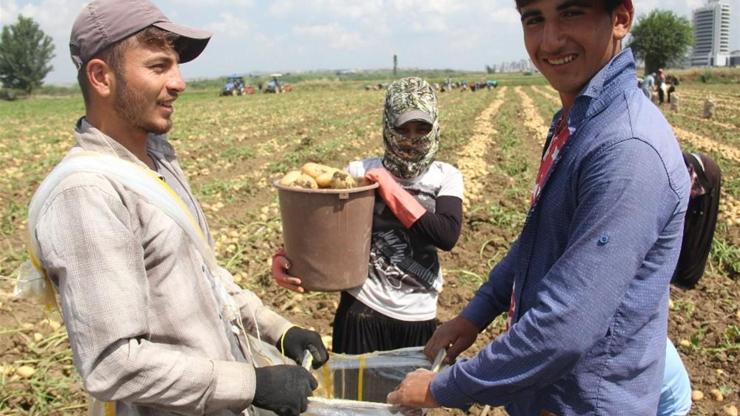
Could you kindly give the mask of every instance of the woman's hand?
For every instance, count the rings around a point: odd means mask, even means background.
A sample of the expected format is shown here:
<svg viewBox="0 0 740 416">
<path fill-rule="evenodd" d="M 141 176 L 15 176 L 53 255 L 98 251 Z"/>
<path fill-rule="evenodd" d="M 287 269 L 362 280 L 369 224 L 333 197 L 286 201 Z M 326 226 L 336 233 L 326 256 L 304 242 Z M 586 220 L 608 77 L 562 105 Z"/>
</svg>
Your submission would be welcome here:
<svg viewBox="0 0 740 416">
<path fill-rule="evenodd" d="M 295 292 L 303 293 L 306 290 L 301 286 L 302 280 L 298 277 L 292 276 L 287 273 L 291 266 L 290 262 L 287 257 L 284 249 L 280 248 L 272 257 L 272 266 L 271 268 L 272 276 L 276 283 L 280 286 Z"/>
</svg>

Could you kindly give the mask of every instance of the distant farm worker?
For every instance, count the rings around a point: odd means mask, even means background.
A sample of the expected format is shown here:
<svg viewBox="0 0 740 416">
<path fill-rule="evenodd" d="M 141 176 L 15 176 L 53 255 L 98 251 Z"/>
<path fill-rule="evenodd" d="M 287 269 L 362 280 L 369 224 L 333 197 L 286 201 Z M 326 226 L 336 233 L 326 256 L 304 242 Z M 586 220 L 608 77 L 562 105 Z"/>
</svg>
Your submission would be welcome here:
<svg viewBox="0 0 740 416">
<path fill-rule="evenodd" d="M 655 73 L 650 73 L 644 76 L 641 86 L 643 92 L 649 100 L 652 100 L 653 89 L 655 85 Z"/>
<path fill-rule="evenodd" d="M 667 87 L 666 82 L 666 75 L 663 69 L 659 68 L 657 73 L 656 82 L 656 86 L 658 94 L 658 100 L 661 105 L 664 103 L 666 94 Z"/>
<path fill-rule="evenodd" d="M 667 75 L 665 83 L 666 86 L 667 102 L 672 104 L 676 104 L 677 100 L 672 101 L 672 97 L 677 97 L 673 94 L 676 90 L 676 87 L 679 85 L 680 81 L 678 77 L 674 75 Z"/>
<path fill-rule="evenodd" d="M 388 85 L 383 120 L 384 156 L 349 163 L 348 172 L 356 177 L 366 177 L 379 184 L 373 220 L 368 278 L 361 287 L 343 292 L 334 319 L 332 346 L 334 352 L 354 354 L 425 345 L 437 327 L 437 300 L 443 284 L 437 249 L 452 250 L 460 234 L 462 217 L 463 179 L 459 171 L 450 164 L 435 160 L 439 146 L 440 132 L 436 97 L 431 86 L 423 79 L 412 77 L 398 80 Z M 281 251 L 273 258 L 272 273 L 279 286 L 302 292 L 300 276 L 288 276 L 290 262 Z"/>
<path fill-rule="evenodd" d="M 503 312 L 508 312 L 509 329 L 470 359 L 460 361 L 436 374 L 422 369 L 409 374 L 396 391 L 389 393 L 388 402 L 415 407 L 445 407 L 466 408 L 474 403 L 504 405 L 509 415 L 656 415 L 665 366 L 669 285 L 678 258 L 690 185 L 681 152 L 670 127 L 658 109 L 637 89 L 635 63 L 630 49 L 622 50 L 621 42 L 631 29 L 634 13 L 631 0 L 518 0 L 525 46 L 536 67 L 560 95 L 562 106 L 553 119 L 533 191 L 528 215 L 520 235 L 461 313 L 438 328 L 425 350 L 430 357 L 444 347 L 452 359 L 472 345 L 479 333 Z"/>
<path fill-rule="evenodd" d="M 104 415 L 245 415 L 255 406 L 271 410 L 280 415 L 296 415 L 307 408 L 307 397 L 318 384 L 308 371 L 297 365 L 256 366 L 255 344 L 247 338 L 250 334 L 277 346 L 289 359 L 301 360 L 305 349 L 313 353 L 314 365 L 319 366 L 329 358 L 318 333 L 297 327 L 265 306 L 254 293 L 238 288 L 229 272 L 217 265 L 206 218 L 190 187 L 165 134 L 171 129 L 175 99 L 186 89 L 178 65 L 196 59 L 208 42 L 211 34 L 171 23 L 156 6 L 146 0 L 99 0 L 84 6 L 71 29 L 70 49 L 85 103 L 86 113 L 75 125 L 76 144 L 35 193 L 29 212 L 29 227 L 33 238 L 32 250 L 49 279 L 57 289 L 75 363 L 87 390 L 97 401 L 93 407 Z"/>
</svg>

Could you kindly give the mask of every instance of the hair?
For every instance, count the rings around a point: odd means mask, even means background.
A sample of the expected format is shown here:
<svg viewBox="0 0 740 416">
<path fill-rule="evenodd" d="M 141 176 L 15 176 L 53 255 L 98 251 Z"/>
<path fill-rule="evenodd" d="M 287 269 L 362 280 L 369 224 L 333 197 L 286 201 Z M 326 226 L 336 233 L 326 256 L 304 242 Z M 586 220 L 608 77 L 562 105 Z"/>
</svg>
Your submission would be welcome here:
<svg viewBox="0 0 740 416">
<path fill-rule="evenodd" d="M 105 48 L 89 59 L 99 59 L 105 62 L 110 66 L 116 77 L 121 77 L 124 60 L 124 52 L 137 44 L 151 45 L 165 49 L 171 48 L 176 50 L 176 42 L 180 39 L 178 35 L 153 26 L 150 26 L 132 35 Z M 81 66 L 77 76 L 77 80 L 79 85 L 86 105 L 89 104 L 90 96 L 90 84 L 87 77 L 86 68 L 88 61 Z"/>
<path fill-rule="evenodd" d="M 611 13 L 621 4 L 623 3 L 623 0 L 604 0 L 605 5 L 607 12 Z M 536 0 L 515 0 L 517 8 L 523 7 L 531 3 Z"/>
</svg>

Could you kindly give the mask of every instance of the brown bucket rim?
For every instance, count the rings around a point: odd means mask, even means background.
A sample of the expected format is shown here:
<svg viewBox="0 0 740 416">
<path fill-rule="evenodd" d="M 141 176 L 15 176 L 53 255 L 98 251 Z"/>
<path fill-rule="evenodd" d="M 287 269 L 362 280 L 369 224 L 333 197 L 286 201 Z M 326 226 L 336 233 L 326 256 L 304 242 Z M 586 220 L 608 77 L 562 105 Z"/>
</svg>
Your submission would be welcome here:
<svg viewBox="0 0 740 416">
<path fill-rule="evenodd" d="M 280 190 L 290 191 L 303 193 L 322 194 L 340 194 L 355 193 L 375 189 L 379 187 L 378 183 L 372 183 L 368 185 L 359 187 L 340 189 L 328 188 L 310 189 L 308 188 L 292 187 L 279 184 L 279 180 L 275 180 L 272 186 Z"/>
</svg>

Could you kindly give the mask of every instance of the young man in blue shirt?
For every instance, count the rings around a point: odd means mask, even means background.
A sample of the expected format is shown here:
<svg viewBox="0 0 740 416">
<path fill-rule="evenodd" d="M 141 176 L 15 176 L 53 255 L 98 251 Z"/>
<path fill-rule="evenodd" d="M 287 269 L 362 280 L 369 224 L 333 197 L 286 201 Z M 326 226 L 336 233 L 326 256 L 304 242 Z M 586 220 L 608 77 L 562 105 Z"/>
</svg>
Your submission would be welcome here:
<svg viewBox="0 0 740 416">
<path fill-rule="evenodd" d="M 631 0 L 517 0 L 527 51 L 534 64 L 561 96 L 562 108 L 553 119 L 525 225 L 504 259 L 490 272 L 489 279 L 457 317 L 438 328 L 425 350 L 431 356 L 444 347 L 452 359 L 473 344 L 479 332 L 501 313 L 508 311 L 510 328 L 471 359 L 459 361 L 437 374 L 422 369 L 413 373 L 388 398 L 388 402 L 415 407 L 467 407 L 474 403 L 505 405 L 510 415 L 556 414 L 561 415 L 656 415 L 663 375 L 666 344 L 669 283 L 678 259 L 690 183 L 680 150 L 669 124 L 637 87 L 634 59 L 630 50 L 622 50 L 621 42 L 630 30 L 634 14 Z"/>
</svg>

